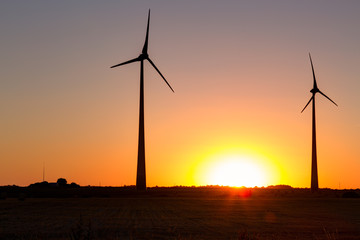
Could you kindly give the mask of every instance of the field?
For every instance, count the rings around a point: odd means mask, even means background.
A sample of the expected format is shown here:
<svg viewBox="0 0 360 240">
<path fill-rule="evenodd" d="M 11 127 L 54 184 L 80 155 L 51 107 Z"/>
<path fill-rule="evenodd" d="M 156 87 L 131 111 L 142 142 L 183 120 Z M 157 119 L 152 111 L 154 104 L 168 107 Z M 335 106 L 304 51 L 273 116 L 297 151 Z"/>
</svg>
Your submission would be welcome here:
<svg viewBox="0 0 360 240">
<path fill-rule="evenodd" d="M 304 190 L 249 190 L 239 189 L 235 190 L 227 189 L 173 189 L 152 189 L 144 193 L 137 193 L 133 191 L 125 191 L 105 197 L 100 197 L 95 194 L 90 195 L 69 196 L 61 198 L 9 197 L 0 201 L 0 239 L 360 239 L 360 198 L 341 198 L 338 192 L 329 191 L 314 195 Z M 115 193 L 120 190 L 112 189 L 106 190 Z"/>
</svg>

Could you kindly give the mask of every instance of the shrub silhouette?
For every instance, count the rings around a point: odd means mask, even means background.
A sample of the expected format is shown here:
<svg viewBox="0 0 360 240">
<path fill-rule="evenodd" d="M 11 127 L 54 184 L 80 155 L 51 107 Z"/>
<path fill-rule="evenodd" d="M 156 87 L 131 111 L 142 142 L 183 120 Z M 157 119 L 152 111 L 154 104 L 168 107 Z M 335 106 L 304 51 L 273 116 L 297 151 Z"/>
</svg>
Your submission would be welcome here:
<svg viewBox="0 0 360 240">
<path fill-rule="evenodd" d="M 57 181 L 57 185 L 60 187 L 64 187 L 67 186 L 67 180 L 63 178 L 59 178 Z"/>
</svg>

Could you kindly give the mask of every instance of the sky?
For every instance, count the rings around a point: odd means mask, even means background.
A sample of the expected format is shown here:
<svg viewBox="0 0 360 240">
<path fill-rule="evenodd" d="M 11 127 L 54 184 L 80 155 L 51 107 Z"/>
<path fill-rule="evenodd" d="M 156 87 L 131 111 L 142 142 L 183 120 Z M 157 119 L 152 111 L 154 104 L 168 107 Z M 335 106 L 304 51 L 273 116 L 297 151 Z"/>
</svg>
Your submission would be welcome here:
<svg viewBox="0 0 360 240">
<path fill-rule="evenodd" d="M 135 58 L 140 54 L 144 43 L 148 8 L 151 9 L 149 40 L 149 55 L 176 92 L 170 90 L 149 63 L 145 63 L 145 139 L 147 186 L 227 185 L 221 181 L 233 172 L 255 178 L 252 184 L 260 186 L 286 184 L 295 187 L 309 187 L 311 166 L 311 105 L 301 114 L 303 108 L 311 96 L 312 74 L 308 55 L 311 51 L 319 89 L 337 103 L 338 107 L 318 94 L 316 100 L 316 108 L 319 184 L 320 188 L 360 188 L 360 94 L 360 27 L 360 1 L 279 1 L 229 1 L 84 1 L 9 1 L 0 1 L 0 185 L 16 185 L 25 186 L 42 180 L 45 167 L 45 181 L 54 182 L 61 177 L 81 185 L 111 186 L 134 185 L 136 177 L 140 63 L 134 63 L 110 70 L 110 66 Z M 238 185 L 247 185 L 246 180 L 239 180 Z"/>
</svg>

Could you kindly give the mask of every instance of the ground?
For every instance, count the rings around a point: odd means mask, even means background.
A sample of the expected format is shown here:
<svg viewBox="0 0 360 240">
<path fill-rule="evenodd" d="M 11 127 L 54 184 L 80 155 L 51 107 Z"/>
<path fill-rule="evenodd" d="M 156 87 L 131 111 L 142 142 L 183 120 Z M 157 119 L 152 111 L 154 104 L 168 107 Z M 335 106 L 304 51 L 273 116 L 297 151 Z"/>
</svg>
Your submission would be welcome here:
<svg viewBox="0 0 360 240">
<path fill-rule="evenodd" d="M 249 192 L 244 190 L 232 192 L 222 191 L 215 194 L 207 194 L 208 191 L 192 190 L 187 193 L 169 189 L 166 193 L 154 194 L 155 190 L 139 194 L 134 193 L 115 197 L 88 197 L 46 198 L 7 198 L 0 201 L 0 239 L 360 239 L 360 198 L 344 198 L 333 195 L 290 194 L 292 190 L 287 190 L 261 194 L 261 190 Z"/>
</svg>

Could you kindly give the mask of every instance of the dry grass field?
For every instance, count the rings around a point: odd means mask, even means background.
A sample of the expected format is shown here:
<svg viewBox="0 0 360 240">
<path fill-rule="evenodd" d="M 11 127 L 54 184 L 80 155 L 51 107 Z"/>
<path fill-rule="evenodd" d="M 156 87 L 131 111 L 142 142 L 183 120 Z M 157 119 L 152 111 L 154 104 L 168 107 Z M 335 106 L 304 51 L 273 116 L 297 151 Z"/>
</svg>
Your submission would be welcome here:
<svg viewBox="0 0 360 240">
<path fill-rule="evenodd" d="M 349 199 L 333 196 L 309 196 L 301 194 L 295 197 L 291 197 L 287 194 L 262 194 L 260 190 L 254 192 L 250 198 L 240 192 L 222 192 L 222 194 L 207 194 L 201 191 L 201 194 L 179 193 L 174 190 L 169 190 L 165 193 L 154 194 L 150 191 L 142 194 L 130 194 L 125 196 L 109 197 L 24 198 L 26 199 L 10 198 L 0 200 L 0 239 L 256 239 L 360 239 L 360 198 Z"/>
</svg>

